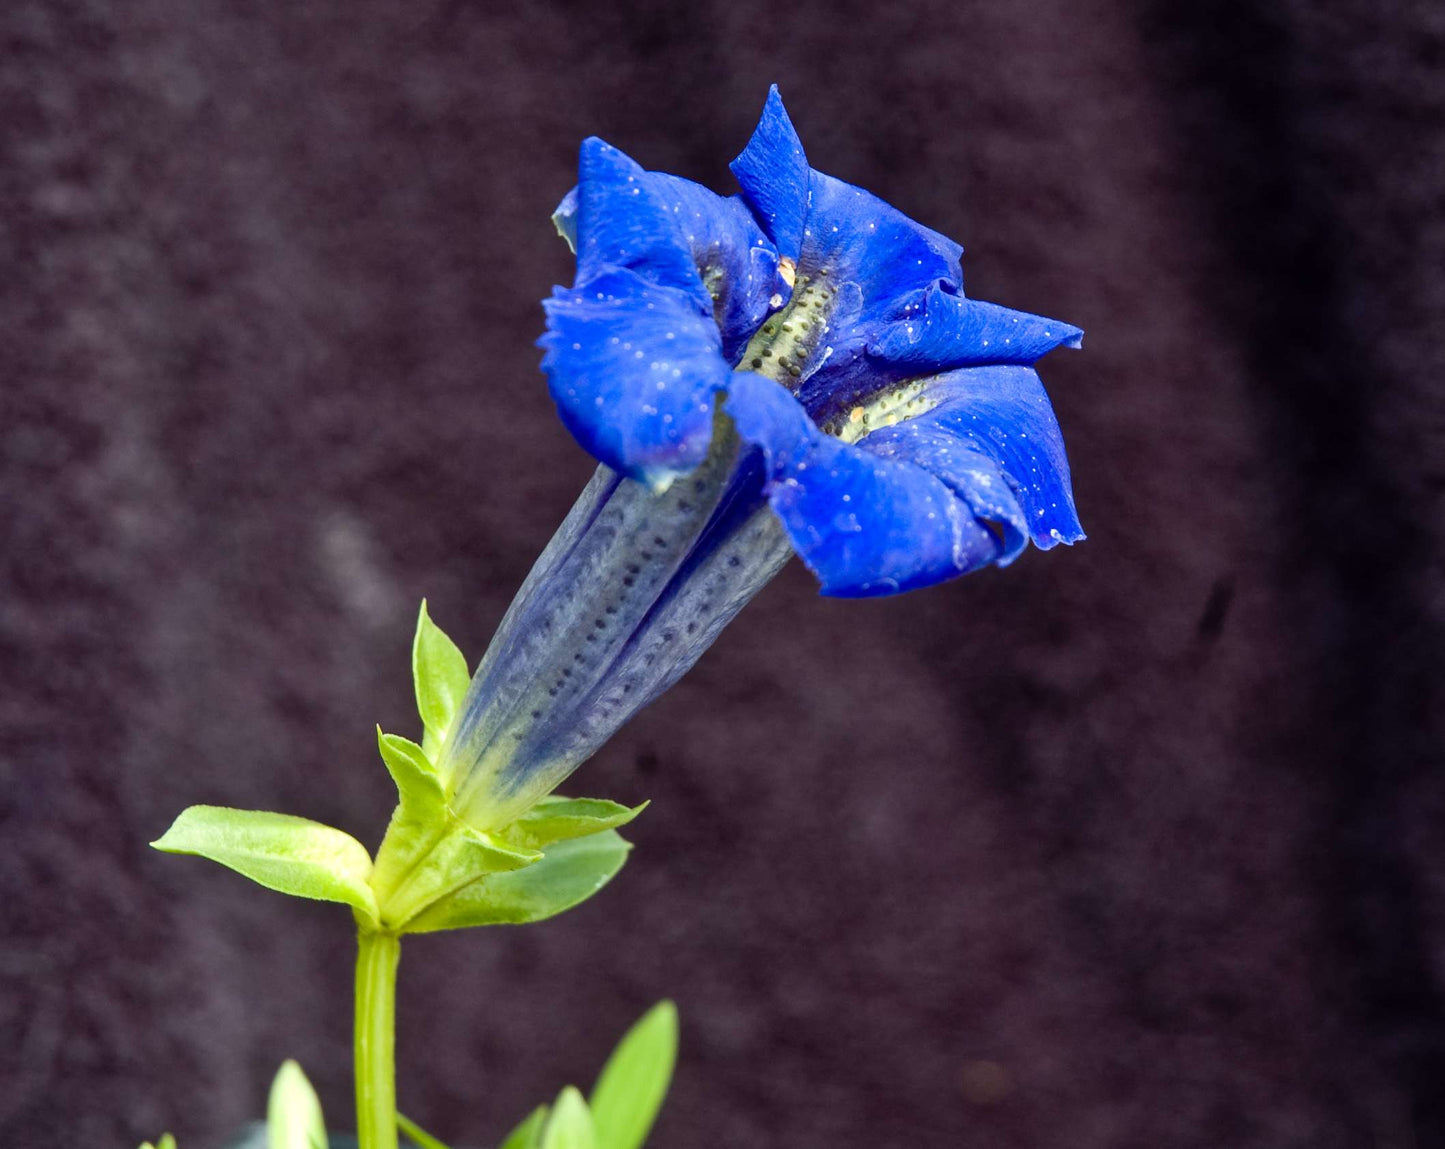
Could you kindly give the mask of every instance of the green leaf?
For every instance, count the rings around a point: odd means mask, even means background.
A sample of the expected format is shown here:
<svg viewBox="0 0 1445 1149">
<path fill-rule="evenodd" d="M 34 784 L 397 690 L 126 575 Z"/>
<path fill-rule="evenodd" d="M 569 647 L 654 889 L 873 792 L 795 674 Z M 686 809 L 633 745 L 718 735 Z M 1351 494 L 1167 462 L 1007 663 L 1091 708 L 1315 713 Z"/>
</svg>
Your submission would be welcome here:
<svg viewBox="0 0 1445 1149">
<path fill-rule="evenodd" d="M 597 1149 L 592 1120 L 586 1104 L 578 1090 L 568 1085 L 560 1094 L 553 1108 L 540 1149 Z"/>
<path fill-rule="evenodd" d="M 486 876 L 430 906 L 405 925 L 409 934 L 473 926 L 528 923 L 543 920 L 575 906 L 602 889 L 624 864 L 631 845 L 610 829 L 588 837 L 557 843 L 538 861 L 524 869 Z"/>
<path fill-rule="evenodd" d="M 425 729 L 423 744 L 429 757 L 434 758 L 442 745 L 469 686 L 470 676 L 465 658 L 454 642 L 431 621 L 424 599 L 421 605 L 413 646 L 412 663 L 417 706 Z"/>
<path fill-rule="evenodd" d="M 639 1149 L 647 1138 L 669 1086 L 676 1057 L 678 1034 L 678 1019 L 675 1005 L 668 1000 L 657 1004 L 634 1025 L 618 1044 L 600 1074 L 589 1101 L 599 1149 Z"/>
<path fill-rule="evenodd" d="M 284 814 L 195 805 L 182 812 L 168 831 L 151 846 L 165 852 L 200 856 L 218 862 L 271 889 L 294 896 L 346 903 L 373 924 L 377 918 L 377 905 L 369 880 L 373 864 L 363 845 L 345 832 L 307 819 Z"/>
<path fill-rule="evenodd" d="M 148 1141 L 143 1143 L 138 1149 L 176 1149 L 176 1141 L 172 1134 L 167 1133 L 162 1136 L 158 1142 L 154 1145 Z"/>
<path fill-rule="evenodd" d="M 549 1107 L 544 1104 L 539 1106 L 512 1131 L 498 1149 L 538 1149 L 549 1113 Z"/>
<path fill-rule="evenodd" d="M 542 799 L 506 830 L 506 838 L 521 845 L 542 848 L 559 841 L 573 839 L 625 826 L 646 808 L 646 802 L 631 808 L 612 801 L 597 799 L 575 799 L 552 795 Z"/>
<path fill-rule="evenodd" d="M 298 1064 L 292 1059 L 283 1063 L 272 1084 L 268 1104 L 267 1128 L 269 1149 L 329 1149 L 321 1106 L 317 1095 Z"/>
<path fill-rule="evenodd" d="M 377 730 L 379 752 L 396 785 L 401 805 L 409 807 L 416 818 L 441 818 L 445 803 L 445 796 L 433 763 L 421 746 L 400 736 L 384 733 L 378 725 Z"/>
</svg>

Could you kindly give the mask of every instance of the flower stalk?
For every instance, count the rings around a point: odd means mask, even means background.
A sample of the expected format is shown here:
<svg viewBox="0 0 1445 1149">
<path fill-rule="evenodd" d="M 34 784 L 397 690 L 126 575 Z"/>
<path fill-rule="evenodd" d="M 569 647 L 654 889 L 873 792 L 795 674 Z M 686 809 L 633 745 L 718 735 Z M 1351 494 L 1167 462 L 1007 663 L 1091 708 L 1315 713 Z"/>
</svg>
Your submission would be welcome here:
<svg viewBox="0 0 1445 1149">
<path fill-rule="evenodd" d="M 400 955 L 400 938 L 393 934 L 363 927 L 359 930 L 355 981 L 354 1061 L 359 1149 L 398 1149 L 395 1079 L 395 1007 L 396 981 Z"/>
</svg>

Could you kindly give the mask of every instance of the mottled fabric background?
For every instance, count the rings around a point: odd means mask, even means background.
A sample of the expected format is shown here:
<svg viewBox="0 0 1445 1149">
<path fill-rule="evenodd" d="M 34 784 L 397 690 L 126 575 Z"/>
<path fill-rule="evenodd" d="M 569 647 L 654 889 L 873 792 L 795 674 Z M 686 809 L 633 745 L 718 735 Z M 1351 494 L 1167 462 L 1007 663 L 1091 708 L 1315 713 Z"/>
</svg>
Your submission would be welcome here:
<svg viewBox="0 0 1445 1149">
<path fill-rule="evenodd" d="M 896 600 L 824 601 L 796 562 L 742 614 L 695 670 L 581 770 L 571 792 L 654 803 L 632 829 L 633 860 L 603 896 L 552 924 L 411 940 L 402 963 L 400 1092 L 405 1110 L 459 1145 L 486 1145 L 569 1080 L 586 1086 L 625 1025 L 663 995 L 682 1009 L 682 1061 L 654 1146 L 1424 1149 L 1445 1145 L 1445 577 L 1445 205 L 1445 7 L 1374 0 L 1086 0 L 514 5 L 418 0 L 7 2 L 0 25 L 0 1145 L 125 1147 L 170 1127 L 186 1149 L 212 1149 L 256 1114 L 280 1059 L 300 1058 L 339 1128 L 349 1127 L 350 919 L 340 908 L 284 900 L 214 866 L 146 848 L 186 803 L 296 811 L 378 841 L 392 800 L 372 728 L 412 729 L 407 647 L 420 597 L 474 658 L 592 467 L 556 420 L 538 369 L 539 299 L 572 268 L 548 221 L 585 135 L 600 134 L 646 164 L 724 189 L 771 81 L 779 82 L 813 161 L 965 243 L 969 293 L 1083 325 L 1087 346 L 1044 365 L 1070 450 L 1088 542 Z"/>
</svg>

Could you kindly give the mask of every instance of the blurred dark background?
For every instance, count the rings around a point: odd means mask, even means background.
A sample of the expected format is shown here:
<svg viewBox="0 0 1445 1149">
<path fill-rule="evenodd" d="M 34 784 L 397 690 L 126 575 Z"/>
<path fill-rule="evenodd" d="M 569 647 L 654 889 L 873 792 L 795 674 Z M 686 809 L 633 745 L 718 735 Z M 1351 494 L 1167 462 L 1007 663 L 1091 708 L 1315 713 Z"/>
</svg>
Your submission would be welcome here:
<svg viewBox="0 0 1445 1149">
<path fill-rule="evenodd" d="M 301 1059 L 339 1127 L 349 1127 L 350 925 L 345 911 L 275 897 L 216 867 L 146 849 L 189 802 L 287 809 L 378 839 L 391 801 L 371 726 L 411 730 L 407 648 L 420 597 L 473 657 L 592 468 L 555 419 L 538 368 L 539 300 L 571 267 L 547 215 L 572 182 L 577 142 L 599 133 L 646 164 L 724 189 L 771 81 L 779 82 L 813 161 L 965 243 L 970 294 L 1082 324 L 1087 348 L 1044 365 L 1070 448 L 1088 543 L 894 601 L 826 602 L 796 563 L 736 620 L 694 672 L 585 766 L 572 791 L 655 803 L 633 828 L 634 858 L 606 894 L 556 923 L 410 941 L 402 969 L 401 1093 L 405 1110 L 458 1144 L 486 1144 L 568 1080 L 585 1086 L 625 1025 L 662 995 L 683 1011 L 683 1059 L 655 1146 L 1420 1148 L 1445 1145 L 1445 781 L 1441 770 L 1445 499 L 1445 6 L 1356 0 L 813 3 L 471 4 L 441 0 L 136 0 L 9 4 L 0 15 L 0 1144 L 126 1146 L 171 1127 L 185 1149 L 210 1149 L 255 1115 L 281 1058 Z"/>
</svg>

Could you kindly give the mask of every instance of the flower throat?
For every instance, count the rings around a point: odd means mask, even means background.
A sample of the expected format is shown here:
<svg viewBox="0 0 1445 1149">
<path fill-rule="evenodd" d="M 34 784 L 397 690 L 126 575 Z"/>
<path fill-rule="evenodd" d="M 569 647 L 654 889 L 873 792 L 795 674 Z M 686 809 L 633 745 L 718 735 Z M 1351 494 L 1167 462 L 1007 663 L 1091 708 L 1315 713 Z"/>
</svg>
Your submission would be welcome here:
<svg viewBox="0 0 1445 1149">
<path fill-rule="evenodd" d="M 737 365 L 739 370 L 751 370 L 774 380 L 795 391 L 804 375 L 821 363 L 831 350 L 825 347 L 821 356 L 817 353 L 829 328 L 828 318 L 833 308 L 838 289 L 829 282 L 829 269 L 823 268 L 814 275 L 803 274 L 797 277 L 790 300 L 767 319 L 746 346 Z"/>
</svg>

